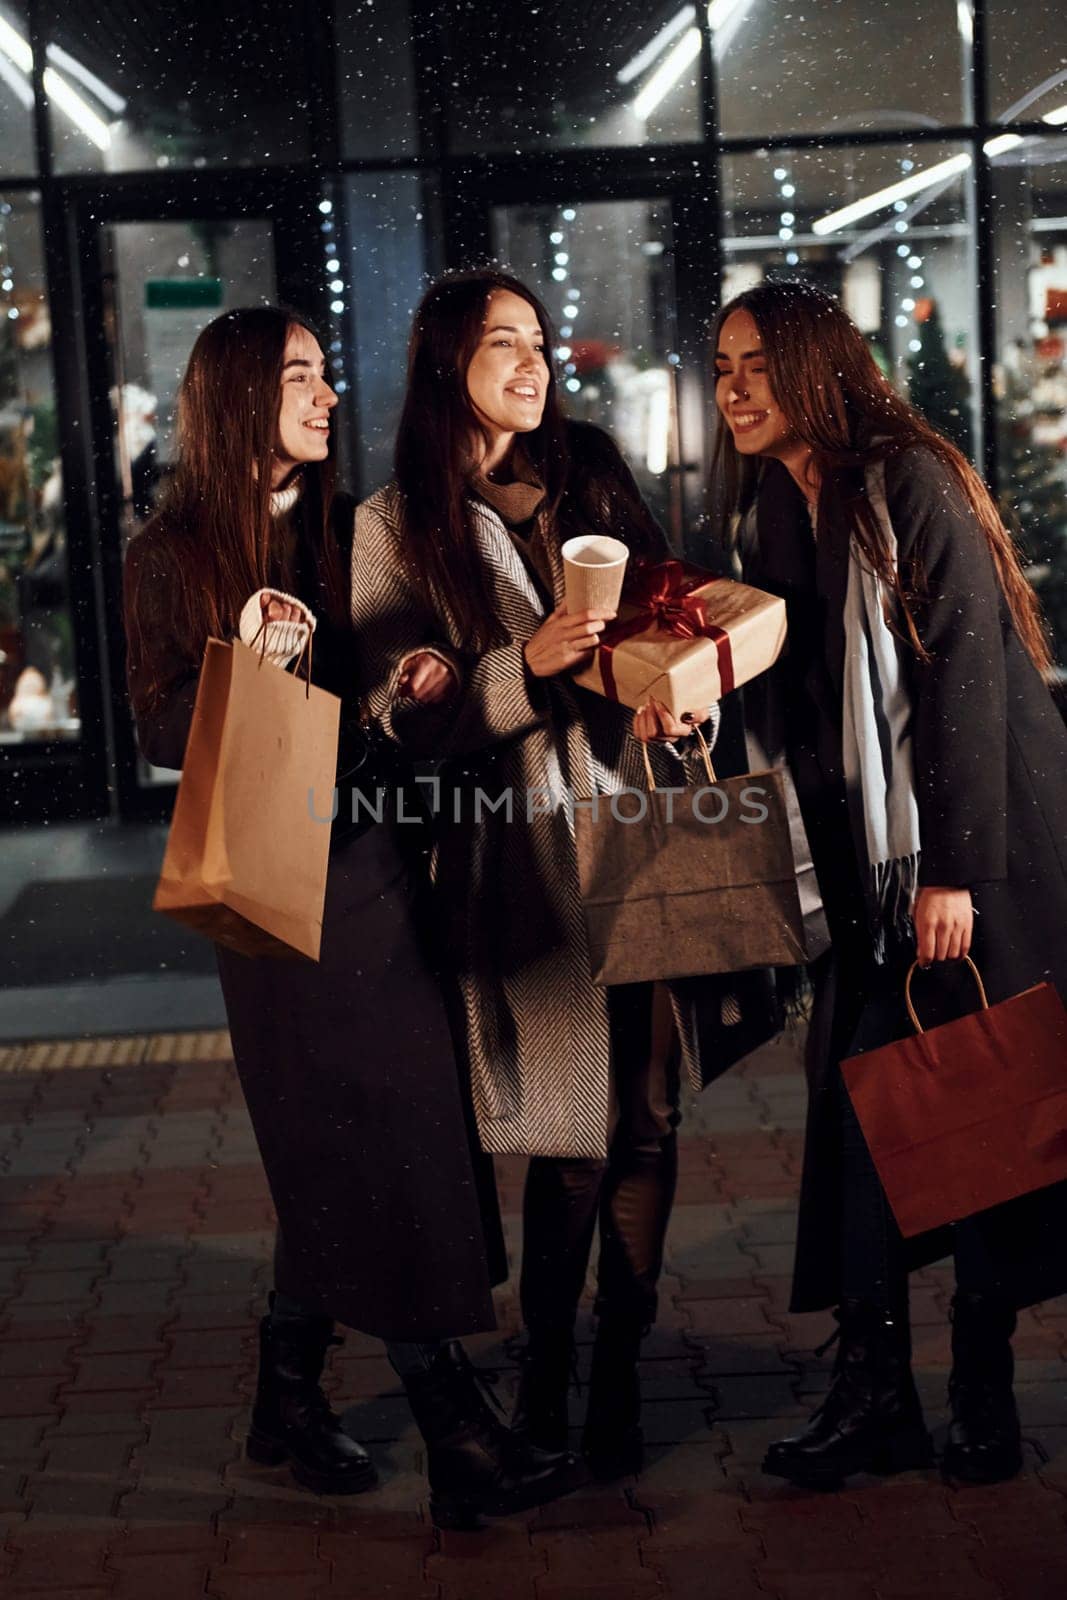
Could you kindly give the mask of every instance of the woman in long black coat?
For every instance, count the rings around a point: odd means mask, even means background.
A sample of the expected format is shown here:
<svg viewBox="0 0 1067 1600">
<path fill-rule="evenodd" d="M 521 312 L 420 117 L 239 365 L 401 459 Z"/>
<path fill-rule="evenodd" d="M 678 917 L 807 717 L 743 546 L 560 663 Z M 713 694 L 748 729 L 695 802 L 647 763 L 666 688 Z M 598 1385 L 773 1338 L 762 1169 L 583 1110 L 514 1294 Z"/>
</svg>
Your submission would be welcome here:
<svg viewBox="0 0 1067 1600">
<path fill-rule="evenodd" d="M 993 1004 L 1045 980 L 1067 995 L 1067 736 L 1046 682 L 1048 655 L 1036 604 L 984 485 L 962 457 L 901 400 L 878 372 L 864 340 L 834 300 L 805 283 L 776 283 L 743 294 L 722 309 L 717 331 L 717 389 L 728 500 L 739 512 L 746 575 L 788 601 L 790 650 L 774 680 L 746 692 L 746 712 L 766 756 L 784 755 L 795 782 L 830 923 L 833 947 L 818 973 L 809 1051 L 810 1098 L 792 1309 L 839 1308 L 840 1348 L 831 1391 L 805 1431 L 772 1447 L 765 1469 L 799 1482 L 828 1485 L 861 1468 L 892 1470 L 930 1460 L 930 1446 L 910 1372 L 907 1302 L 908 1269 L 954 1251 L 957 1283 L 953 1304 L 952 1426 L 943 1467 L 961 1480 L 993 1481 L 1018 1471 L 1021 1459 L 1010 1341 L 1018 1308 L 1067 1290 L 1067 1198 L 1061 1185 L 905 1243 L 895 1226 L 841 1078 L 840 1060 L 908 1034 L 902 982 L 913 958 L 932 971 L 915 979 L 916 1002 L 933 1023 L 977 1004 L 960 957 L 971 952 Z"/>
<path fill-rule="evenodd" d="M 495 1326 L 489 1286 L 506 1273 L 491 1171 L 472 1145 L 468 1112 L 440 993 L 421 936 L 411 848 L 402 848 L 395 808 L 404 774 L 400 760 L 361 725 L 348 598 L 354 504 L 331 494 L 330 418 L 336 401 L 314 333 L 290 313 L 266 308 L 228 313 L 207 327 L 194 346 L 179 397 L 179 460 L 166 500 L 130 548 L 125 571 L 129 682 L 141 750 L 154 764 L 180 768 L 191 723 L 203 646 L 210 635 L 258 643 L 276 671 L 296 658 L 313 632 L 313 680 L 343 700 L 337 804 L 327 881 L 321 961 L 313 963 L 217 952 L 235 1058 L 279 1218 L 271 1310 L 261 1323 L 261 1363 L 247 1453 L 257 1462 L 291 1461 L 297 1479 L 318 1492 L 359 1492 L 376 1478 L 367 1453 L 344 1433 L 318 1385 L 335 1318 L 382 1339 L 416 1406 L 427 1443 L 435 1516 L 454 1521 L 538 1503 L 565 1488 L 569 1463 L 520 1448 L 485 1407 L 456 1336 Z M 429 700 L 449 688 L 450 668 L 427 654 L 409 663 L 408 693 Z M 352 787 L 373 800 L 380 785 L 392 812 L 381 824 L 362 806 L 353 826 Z"/>
</svg>

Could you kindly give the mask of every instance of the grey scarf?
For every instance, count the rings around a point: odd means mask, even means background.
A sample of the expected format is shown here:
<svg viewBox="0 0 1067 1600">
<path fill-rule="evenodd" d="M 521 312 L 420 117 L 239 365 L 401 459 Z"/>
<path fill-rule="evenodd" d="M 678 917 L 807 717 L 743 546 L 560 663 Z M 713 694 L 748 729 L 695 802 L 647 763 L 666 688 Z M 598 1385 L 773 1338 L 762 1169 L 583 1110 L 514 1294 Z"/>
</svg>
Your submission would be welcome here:
<svg viewBox="0 0 1067 1600">
<path fill-rule="evenodd" d="M 884 959 L 887 932 L 909 936 L 920 857 L 919 815 L 915 779 L 912 731 L 913 709 L 897 640 L 886 622 L 887 597 L 883 580 L 865 566 L 853 540 L 844 613 L 845 653 L 843 724 L 844 769 L 857 846 L 868 869 L 867 889 L 872 906 L 877 960 Z M 895 566 L 898 547 L 886 503 L 884 463 L 867 469 L 867 492 Z"/>
</svg>

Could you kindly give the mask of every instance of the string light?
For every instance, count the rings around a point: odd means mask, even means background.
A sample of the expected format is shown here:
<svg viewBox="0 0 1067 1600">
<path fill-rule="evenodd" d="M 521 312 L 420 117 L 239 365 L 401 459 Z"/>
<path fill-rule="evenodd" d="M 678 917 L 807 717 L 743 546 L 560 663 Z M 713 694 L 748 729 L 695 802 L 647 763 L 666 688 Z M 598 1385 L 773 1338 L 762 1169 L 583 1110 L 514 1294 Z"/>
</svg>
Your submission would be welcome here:
<svg viewBox="0 0 1067 1600">
<path fill-rule="evenodd" d="M 575 207 L 567 206 L 560 210 L 559 219 L 549 232 L 549 241 L 554 247 L 551 276 L 555 283 L 568 285 L 560 290 L 563 300 L 559 333 L 563 341 L 570 340 L 574 333 L 574 325 L 580 314 L 581 291 L 570 281 L 573 251 L 569 238 L 569 224 L 576 222 L 577 214 Z M 582 389 L 571 345 L 565 342 L 556 349 L 556 357 L 563 365 L 563 385 L 569 392 L 576 393 Z"/>
</svg>

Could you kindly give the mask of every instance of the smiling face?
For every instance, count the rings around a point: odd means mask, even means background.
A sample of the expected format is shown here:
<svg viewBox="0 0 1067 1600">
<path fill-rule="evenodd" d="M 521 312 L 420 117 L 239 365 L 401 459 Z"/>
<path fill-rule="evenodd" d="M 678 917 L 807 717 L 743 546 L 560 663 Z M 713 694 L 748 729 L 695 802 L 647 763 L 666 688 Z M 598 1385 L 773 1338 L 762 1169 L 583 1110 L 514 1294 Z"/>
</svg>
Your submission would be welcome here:
<svg viewBox="0 0 1067 1600">
<path fill-rule="evenodd" d="M 540 426 L 549 384 L 544 335 L 533 306 L 510 290 L 495 290 L 488 298 L 482 334 L 466 372 L 467 395 L 490 440 L 487 458 L 501 459 L 515 433 L 528 433 Z"/>
<path fill-rule="evenodd" d="M 720 331 L 716 356 L 716 403 L 731 433 L 737 449 L 741 454 L 771 456 L 785 460 L 799 452 L 806 453 L 771 389 L 760 331 L 752 315 L 744 310 L 736 310 L 727 318 Z"/>
<path fill-rule="evenodd" d="M 329 449 L 330 414 L 338 398 L 325 379 L 325 359 L 316 338 L 305 328 L 294 324 L 289 330 L 285 346 L 276 444 L 274 452 L 273 486 L 277 487 L 301 464 L 326 460 Z"/>
</svg>

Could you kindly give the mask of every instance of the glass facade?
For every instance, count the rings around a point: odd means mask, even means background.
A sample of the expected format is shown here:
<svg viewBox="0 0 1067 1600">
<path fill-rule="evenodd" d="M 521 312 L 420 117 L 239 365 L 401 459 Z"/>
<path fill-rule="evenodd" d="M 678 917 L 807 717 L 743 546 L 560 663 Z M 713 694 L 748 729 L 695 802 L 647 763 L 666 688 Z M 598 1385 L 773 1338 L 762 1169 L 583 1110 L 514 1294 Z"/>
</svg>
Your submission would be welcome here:
<svg viewBox="0 0 1067 1600">
<path fill-rule="evenodd" d="M 528 7 L 460 0 L 222 0 L 214 7 L 0 0 L 0 774 L 30 772 L 36 751 L 52 752 L 38 793 L 52 793 L 57 750 L 80 765 L 55 815 L 106 809 L 116 767 L 122 805 L 145 784 L 125 728 L 119 588 L 123 541 L 147 509 L 169 451 L 172 389 L 197 325 L 221 305 L 275 298 L 297 305 L 319 325 L 342 399 L 340 457 L 344 479 L 363 495 L 389 477 L 411 311 L 431 274 L 497 258 L 539 291 L 555 317 L 566 400 L 573 413 L 610 426 L 676 545 L 706 554 L 700 518 L 712 409 L 703 343 L 719 299 L 769 274 L 805 274 L 841 295 L 891 379 L 981 466 L 1023 542 L 1067 668 L 1067 27 L 1052 0 L 812 0 L 789 8 L 752 0 L 543 1 Z M 23 785 L 20 816 L 36 804 Z"/>
<path fill-rule="evenodd" d="M 812 0 L 794 7 L 762 4 L 759 0 L 720 0 L 708 8 L 713 21 L 719 102 L 719 125 L 722 135 L 760 137 L 806 133 L 876 131 L 956 125 L 969 117 L 970 83 L 968 68 L 973 29 L 970 3 L 960 0 L 893 0 L 892 6 Z"/>
<path fill-rule="evenodd" d="M 347 407 L 354 424 L 360 484 L 367 493 L 387 482 L 392 472 L 393 442 L 404 394 L 407 344 L 413 312 L 424 287 L 426 268 L 425 217 L 420 177 L 412 173 L 353 174 L 345 180 L 345 202 L 348 225 L 348 289 L 353 309 L 351 339 L 355 377 L 355 404 Z"/>
<path fill-rule="evenodd" d="M 670 501 L 678 464 L 678 408 L 675 377 L 676 347 L 671 210 L 669 202 L 636 200 L 495 208 L 493 219 L 494 251 L 520 279 L 539 285 L 560 341 L 555 352 L 560 366 L 565 407 L 570 414 L 610 430 L 626 454 L 649 504 L 665 527 L 677 522 Z"/>
<path fill-rule="evenodd" d="M 725 158 L 723 165 L 724 249 L 724 299 L 769 276 L 802 274 L 838 296 L 870 341 L 879 364 L 939 428 L 972 457 L 980 450 L 979 357 L 970 151 L 961 145 L 923 142 L 891 145 L 836 145 L 827 149 L 759 150 Z"/>
<path fill-rule="evenodd" d="M 1060 0 L 1026 0 L 1022 4 L 1007 0 L 987 0 L 986 13 L 988 56 L 987 78 L 990 115 L 998 122 L 1043 122 L 1052 128 L 1067 125 L 1067 29 Z"/>
<path fill-rule="evenodd" d="M 4 0 L 0 7 L 0 129 L 4 130 L 0 144 L 0 178 L 31 175 L 37 171 L 33 109 L 34 99 L 30 73 L 32 60 L 28 37 L 26 6 L 23 0 Z"/>
<path fill-rule="evenodd" d="M 160 0 L 130 8 L 86 1 L 48 0 L 42 8 L 54 78 L 47 82 L 52 155 L 57 173 L 110 172 L 285 164 L 310 158 L 312 149 L 309 86 L 309 34 L 303 8 L 284 0 L 253 0 L 216 6 L 176 7 Z"/>
<path fill-rule="evenodd" d="M 335 8 L 336 66 L 341 150 L 345 158 L 412 157 L 418 152 L 418 137 L 411 8 L 406 0 L 380 0 L 368 5 L 366 0 L 339 0 Z"/>
<path fill-rule="evenodd" d="M 1067 664 L 1067 151 L 1060 160 L 1046 158 L 1057 153 L 1039 144 L 1019 147 L 1014 160 L 999 163 L 995 176 L 998 224 L 996 411 L 1002 511 L 1021 537 L 1032 563 L 1030 573 L 1054 632 L 1057 660 Z"/>
<path fill-rule="evenodd" d="M 66 528 L 51 355 L 52 335 L 43 255 L 39 196 L 32 191 L 0 193 L 0 746 L 36 746 L 47 741 L 78 739 L 80 731 L 75 648 L 70 614 Z"/>
<path fill-rule="evenodd" d="M 701 138 L 701 34 L 695 5 L 649 5 L 646 0 L 583 0 L 578 4 L 533 6 L 446 4 L 440 8 L 450 146 L 457 151 L 582 149 L 689 141 Z"/>
</svg>

